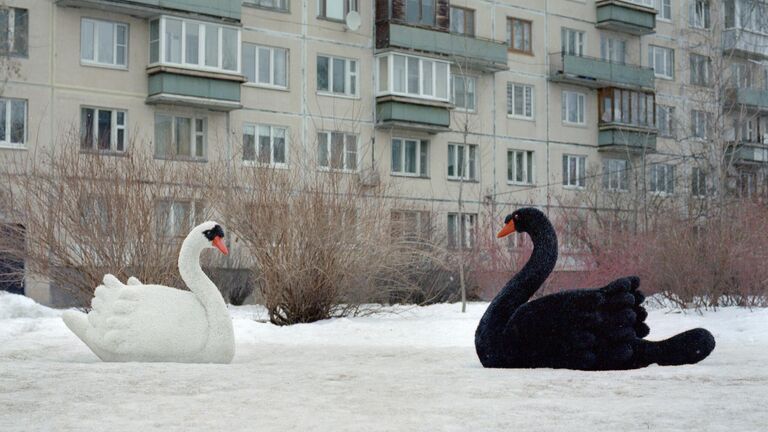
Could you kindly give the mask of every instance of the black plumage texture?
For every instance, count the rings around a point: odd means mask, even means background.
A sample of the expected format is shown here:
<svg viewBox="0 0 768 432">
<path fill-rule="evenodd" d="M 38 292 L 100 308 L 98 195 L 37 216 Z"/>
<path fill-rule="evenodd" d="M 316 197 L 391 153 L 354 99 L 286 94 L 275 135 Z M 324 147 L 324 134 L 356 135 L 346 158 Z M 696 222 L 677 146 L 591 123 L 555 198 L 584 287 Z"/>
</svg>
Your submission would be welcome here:
<svg viewBox="0 0 768 432">
<path fill-rule="evenodd" d="M 554 229 L 544 213 L 534 208 L 522 208 L 508 216 L 504 223 L 514 220 L 516 231 L 529 233 L 534 246 L 530 259 L 519 273 L 515 274 L 490 304 L 478 326 L 475 337 L 476 351 L 483 366 L 497 368 L 563 368 L 583 370 L 621 370 L 641 368 L 654 363 L 661 365 L 677 365 L 697 363 L 707 357 L 715 346 L 715 340 L 708 331 L 700 328 L 687 331 L 666 340 L 654 342 L 643 339 L 650 333 L 645 320 L 648 314 L 642 304 L 645 298 L 639 290 L 639 278 L 635 276 L 620 278 L 601 288 L 564 291 L 529 301 L 553 270 L 557 257 L 557 237 Z"/>
</svg>

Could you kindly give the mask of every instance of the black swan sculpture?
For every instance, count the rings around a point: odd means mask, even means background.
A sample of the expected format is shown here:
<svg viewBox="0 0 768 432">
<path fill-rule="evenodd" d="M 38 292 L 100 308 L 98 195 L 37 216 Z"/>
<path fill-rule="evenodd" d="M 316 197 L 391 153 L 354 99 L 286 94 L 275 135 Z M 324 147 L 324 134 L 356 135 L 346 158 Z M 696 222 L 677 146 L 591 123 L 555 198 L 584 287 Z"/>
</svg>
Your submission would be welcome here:
<svg viewBox="0 0 768 432">
<path fill-rule="evenodd" d="M 534 246 L 531 257 L 522 270 L 511 279 L 489 305 L 476 330 L 475 343 L 477 354 L 483 366 L 491 368 L 563 368 L 581 370 L 622 370 L 642 368 L 654 363 L 665 366 L 697 363 L 707 357 L 715 347 L 715 340 L 710 332 L 702 328 L 693 329 L 659 342 L 643 340 L 650 333 L 645 321 L 647 313 L 642 304 L 645 297 L 639 290 L 639 277 L 619 278 L 603 288 L 572 290 L 549 295 L 529 302 L 530 297 L 540 288 L 555 266 L 558 246 L 555 230 L 544 213 L 534 208 L 522 208 L 507 216 L 504 227 L 498 234 L 499 239 L 514 232 L 529 233 Z"/>
</svg>

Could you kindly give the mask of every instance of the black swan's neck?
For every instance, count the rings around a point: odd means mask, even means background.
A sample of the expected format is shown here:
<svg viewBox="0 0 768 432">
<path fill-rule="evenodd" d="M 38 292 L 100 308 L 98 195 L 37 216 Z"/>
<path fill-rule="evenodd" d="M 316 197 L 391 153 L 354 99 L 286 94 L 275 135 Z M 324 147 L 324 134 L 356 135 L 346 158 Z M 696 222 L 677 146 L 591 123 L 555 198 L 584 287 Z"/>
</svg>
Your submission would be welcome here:
<svg viewBox="0 0 768 432">
<path fill-rule="evenodd" d="M 541 286 L 553 270 L 557 259 L 557 239 L 554 229 L 549 221 L 542 214 L 542 219 L 533 224 L 534 228 L 528 231 L 534 247 L 531 256 L 521 271 L 514 275 L 492 301 L 486 311 L 482 319 L 476 335 L 476 342 L 486 347 L 497 347 L 501 344 L 495 339 L 503 337 L 504 329 L 511 315 L 533 295 Z"/>
</svg>

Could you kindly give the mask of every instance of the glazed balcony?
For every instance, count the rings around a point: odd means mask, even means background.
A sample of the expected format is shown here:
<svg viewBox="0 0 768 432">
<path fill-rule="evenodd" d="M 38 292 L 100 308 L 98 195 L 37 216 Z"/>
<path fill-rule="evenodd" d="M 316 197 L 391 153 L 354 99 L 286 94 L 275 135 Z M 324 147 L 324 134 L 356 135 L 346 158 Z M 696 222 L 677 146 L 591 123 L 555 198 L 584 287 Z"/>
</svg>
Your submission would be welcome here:
<svg viewBox="0 0 768 432">
<path fill-rule="evenodd" d="M 148 18 L 160 14 L 191 15 L 231 22 L 240 22 L 241 16 L 241 0 L 218 0 L 214 1 L 206 0 L 56 0 L 56 4 L 63 6 L 68 6 L 107 10 L 111 12 L 124 13 L 136 16 Z"/>
<path fill-rule="evenodd" d="M 596 2 L 596 12 L 597 16 L 596 27 L 616 31 L 627 33 L 634 35 L 645 35 L 655 32 L 656 18 L 656 9 L 652 6 L 656 2 L 636 0 L 638 1 L 620 0 L 601 0 Z"/>
<path fill-rule="evenodd" d="M 600 150 L 609 151 L 619 151 L 625 153 L 652 153 L 656 151 L 656 137 L 658 133 L 655 122 L 655 97 L 654 93 L 649 93 L 618 88 L 605 88 L 598 91 L 598 114 L 600 119 L 598 127 L 598 144 Z"/>
<path fill-rule="evenodd" d="M 550 56 L 550 77 L 551 81 L 566 83 L 592 88 L 621 87 L 651 91 L 655 90 L 655 78 L 653 70 L 649 68 L 630 64 L 613 62 L 596 58 L 559 53 L 555 53 Z"/>
<path fill-rule="evenodd" d="M 467 68 L 490 72 L 495 72 L 509 69 L 507 63 L 507 45 L 501 42 L 453 33 L 441 29 L 409 25 L 392 21 L 377 22 L 376 35 L 377 50 L 395 49 L 416 54 L 421 53 L 426 53 L 439 56 L 454 63 L 458 63 Z"/>
</svg>

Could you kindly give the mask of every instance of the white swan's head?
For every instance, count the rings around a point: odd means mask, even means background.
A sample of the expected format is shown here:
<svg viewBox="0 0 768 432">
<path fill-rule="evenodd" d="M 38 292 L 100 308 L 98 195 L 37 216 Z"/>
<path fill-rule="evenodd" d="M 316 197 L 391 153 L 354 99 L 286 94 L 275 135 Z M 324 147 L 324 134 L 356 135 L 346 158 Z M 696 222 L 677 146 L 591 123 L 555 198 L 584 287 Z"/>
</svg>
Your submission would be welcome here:
<svg viewBox="0 0 768 432">
<path fill-rule="evenodd" d="M 199 225 L 192 229 L 185 242 L 190 242 L 193 247 L 200 250 L 208 248 L 215 248 L 222 252 L 224 255 L 228 255 L 228 250 L 223 240 L 225 235 L 221 225 L 214 221 L 208 221 Z"/>
</svg>

